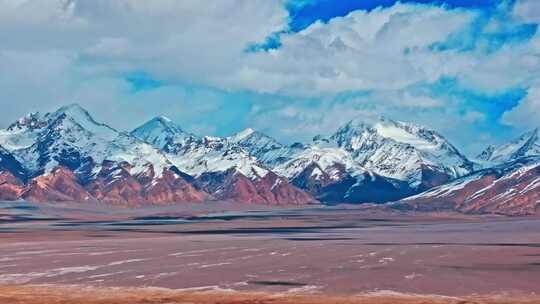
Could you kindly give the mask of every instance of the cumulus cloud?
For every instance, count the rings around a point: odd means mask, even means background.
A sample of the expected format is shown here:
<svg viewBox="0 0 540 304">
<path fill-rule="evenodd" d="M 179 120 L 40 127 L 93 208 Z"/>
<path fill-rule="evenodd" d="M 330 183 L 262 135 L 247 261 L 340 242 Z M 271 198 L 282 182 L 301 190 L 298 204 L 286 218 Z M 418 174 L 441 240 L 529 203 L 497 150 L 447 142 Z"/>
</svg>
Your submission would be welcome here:
<svg viewBox="0 0 540 304">
<path fill-rule="evenodd" d="M 194 130 L 216 132 L 216 119 L 207 122 L 192 117 L 202 117 L 234 106 L 238 92 L 250 92 L 251 116 L 242 120 L 284 138 L 307 137 L 334 129 L 345 119 L 361 117 L 368 119 L 383 114 L 400 119 L 417 121 L 454 134 L 460 140 L 467 141 L 459 134 L 488 121 L 490 116 L 477 109 L 463 109 L 464 100 L 455 101 L 455 96 L 444 97 L 425 89 L 443 79 L 452 79 L 462 88 L 494 94 L 517 88 L 528 90 L 527 98 L 504 116 L 504 123 L 518 126 L 535 124 L 536 119 L 527 113 L 538 113 L 540 66 L 540 35 L 534 33 L 535 27 L 522 27 L 527 23 L 539 23 L 539 2 L 535 0 L 518 0 L 514 6 L 502 5 L 493 12 L 428 5 L 398 3 L 390 7 L 366 11 L 358 10 L 325 22 L 316 22 L 299 32 L 290 31 L 287 5 L 301 6 L 313 0 L 223 0 L 212 2 L 189 0 L 140 1 L 136 0 L 49 0 L 0 0 L 0 88 L 0 99 L 4 104 L 16 99 L 18 105 L 2 112 L 0 120 L 12 119 L 37 108 L 49 109 L 62 103 L 78 101 L 97 113 L 98 118 L 115 121 L 116 127 L 129 128 L 165 107 L 178 119 L 192 125 Z M 147 91 L 134 93 L 124 75 L 142 71 L 165 85 Z M 270 36 L 279 38 L 279 48 L 252 50 L 249 46 L 262 43 Z M 128 106 L 132 109 L 119 118 L 114 112 Z M 223 116 L 222 124 L 241 119 Z M 103 112 L 104 104 L 112 111 Z"/>
<path fill-rule="evenodd" d="M 540 23 L 540 2 L 535 0 L 517 0 L 513 10 L 514 15 L 519 18 L 527 22 Z"/>
<path fill-rule="evenodd" d="M 540 127 L 540 84 L 532 87 L 528 90 L 526 98 L 515 108 L 510 111 L 506 112 L 503 117 L 503 122 L 510 125 L 517 126 L 523 128 L 536 128 Z"/>
<path fill-rule="evenodd" d="M 303 96 L 317 96 L 323 94 L 333 94 L 349 90 L 392 89 L 399 89 L 419 81 L 433 81 L 445 73 L 446 69 L 442 57 L 434 57 L 431 48 L 433 44 L 444 41 L 453 33 L 461 29 L 472 21 L 475 14 L 471 12 L 448 10 L 433 6 L 397 4 L 389 8 L 379 8 L 370 12 L 362 11 L 355 11 L 344 17 L 335 18 L 326 23 L 317 22 L 299 33 L 286 34 L 281 36 L 282 45 L 279 49 L 251 54 L 235 75 L 222 81 L 223 86 L 255 89 L 263 92 L 289 94 Z"/>
<path fill-rule="evenodd" d="M 281 30 L 286 26 L 288 14 L 280 1 L 265 1 L 225 0 L 209 5 L 201 1 L 187 0 L 138 1 L 132 0 L 105 1 L 101 0 L 91 1 L 69 0 L 40 1 L 29 0 L 12 9 L 6 8 L 0 14 L 3 24 L 8 25 L 2 33 L 6 36 L 11 35 L 7 45 L 14 47 L 49 49 L 61 49 L 77 54 L 83 62 L 90 61 L 96 65 L 100 64 L 123 69 L 146 69 L 161 76 L 193 81 L 208 82 L 217 75 L 222 76 L 227 75 L 239 62 L 247 45 L 262 41 L 273 32 Z"/>
<path fill-rule="evenodd" d="M 398 4 L 388 8 L 381 8 L 370 11 L 355 11 L 344 17 L 335 18 L 326 23 L 317 22 L 301 32 L 281 35 L 282 48 L 266 52 L 261 52 L 248 57 L 235 76 L 224 80 L 223 86 L 257 89 L 263 92 L 289 94 L 304 96 L 318 96 L 322 94 L 333 94 L 349 90 L 375 90 L 400 89 L 419 82 L 433 82 L 442 77 L 455 77 L 469 87 L 492 91 L 500 91 L 521 85 L 538 76 L 540 69 L 537 50 L 529 44 L 504 46 L 494 51 L 489 51 L 489 45 L 479 45 L 463 49 L 467 39 L 479 39 L 483 36 L 497 38 L 503 30 L 499 20 L 479 21 L 486 18 L 481 12 L 459 9 L 449 9 L 428 5 Z M 483 43 L 488 44 L 493 42 L 484 38 Z M 511 19 L 505 22 L 512 24 Z M 481 37 L 470 37 L 475 34 Z"/>
<path fill-rule="evenodd" d="M 187 0 L 167 0 L 153 1 L 119 0 L 115 1 L 101 0 L 90 1 L 78 0 L 0 0 L 0 86 L 7 89 L 0 90 L 0 100 L 7 103 L 16 100 L 18 105 L 1 114 L 4 126 L 7 119 L 13 119 L 31 110 L 48 109 L 67 102 L 77 101 L 92 109 L 100 109 L 101 105 L 109 103 L 113 109 L 131 99 L 137 99 L 139 95 L 129 95 L 129 84 L 122 78 L 125 73 L 144 71 L 155 77 L 179 85 L 178 91 L 189 84 L 209 85 L 218 78 L 228 77 L 239 65 L 249 44 L 262 42 L 271 34 L 287 27 L 288 15 L 282 1 L 248 0 L 223 0 L 209 5 L 205 1 Z M 173 103 L 182 103 L 183 97 L 176 92 L 170 96 L 159 96 Z M 135 117 L 116 118 L 123 128 Z M 151 109 L 156 100 L 148 100 L 146 110 Z"/>
<path fill-rule="evenodd" d="M 158 77 L 175 81 L 210 85 L 226 90 L 251 90 L 259 92 L 311 97 L 353 90 L 401 89 L 414 83 L 435 81 L 441 77 L 457 77 L 465 83 L 485 89 L 503 89 L 518 85 L 527 80 L 523 68 L 538 70 L 537 54 L 528 49 L 504 49 L 488 55 L 480 49 L 465 52 L 451 48 L 442 49 L 437 47 L 467 31 L 488 29 L 470 29 L 481 12 L 459 9 L 449 9 L 432 5 L 398 4 L 388 8 L 380 8 L 370 11 L 355 11 L 346 16 L 334 18 L 327 23 L 317 22 L 300 32 L 284 33 L 280 35 L 281 47 L 267 51 L 245 52 L 250 44 L 263 42 L 270 35 L 287 29 L 288 17 L 283 1 L 257 1 L 225 0 L 209 6 L 205 2 L 189 0 L 138 1 L 132 0 L 106 1 L 57 0 L 53 1 L 28 1 L 2 0 L 11 4 L 0 7 L 0 34 L 7 48 L 15 50 L 61 50 L 76 56 L 80 64 L 91 64 L 91 71 L 110 72 L 122 72 L 132 70 L 144 70 Z"/>
</svg>

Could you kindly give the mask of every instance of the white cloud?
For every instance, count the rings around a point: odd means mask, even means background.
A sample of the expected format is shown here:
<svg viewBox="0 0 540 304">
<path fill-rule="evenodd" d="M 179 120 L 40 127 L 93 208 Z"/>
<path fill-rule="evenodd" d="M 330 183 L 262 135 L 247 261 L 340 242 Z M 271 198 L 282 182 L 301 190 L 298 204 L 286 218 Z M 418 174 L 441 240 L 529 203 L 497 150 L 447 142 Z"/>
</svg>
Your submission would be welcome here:
<svg viewBox="0 0 540 304">
<path fill-rule="evenodd" d="M 500 73 L 509 73 L 514 72 L 513 76 L 524 81 L 520 82 L 527 90 L 527 95 L 516 107 L 505 113 L 502 118 L 502 122 L 508 125 L 520 128 L 533 128 L 540 127 L 540 63 L 540 33 L 537 32 L 535 36 L 528 43 L 526 52 L 518 52 L 517 54 L 509 55 L 508 61 L 515 59 L 513 64 L 514 68 L 507 72 L 502 70 L 498 71 Z M 532 7 L 536 4 L 529 3 Z M 528 3 L 526 0 L 521 3 Z"/>
<path fill-rule="evenodd" d="M 540 127 L 540 83 L 539 85 L 531 87 L 528 91 L 526 98 L 515 108 L 510 111 L 505 113 L 503 117 L 503 122 L 510 125 L 517 126 L 523 128 L 535 128 Z"/>
<path fill-rule="evenodd" d="M 261 52 L 247 56 L 233 76 L 218 80 L 216 84 L 224 88 L 249 89 L 267 93 L 275 93 L 297 96 L 312 96 L 331 95 L 345 91 L 366 90 L 398 90 L 419 82 L 433 82 L 443 77 L 457 78 L 465 87 L 489 91 L 501 91 L 518 86 L 527 86 L 531 80 L 540 77 L 540 50 L 532 43 L 504 46 L 495 52 L 486 52 L 487 46 L 480 44 L 475 48 L 464 51 L 459 49 L 435 50 L 434 45 L 443 44 L 449 40 L 470 39 L 471 32 L 478 31 L 492 34 L 501 26 L 499 20 L 491 20 L 484 29 L 475 27 L 474 21 L 481 16 L 479 12 L 460 9 L 449 9 L 426 5 L 397 4 L 389 8 L 380 8 L 369 12 L 355 11 L 346 16 L 332 19 L 327 23 L 317 22 L 299 33 L 281 35 L 282 47 L 268 52 Z"/>
<path fill-rule="evenodd" d="M 439 7 L 420 5 L 397 4 L 389 8 L 379 8 L 370 12 L 362 11 L 355 11 L 344 17 L 335 18 L 326 23 L 317 22 L 301 32 L 282 35 L 282 47 L 267 53 L 262 52 L 249 56 L 245 63 L 235 76 L 222 81 L 223 87 L 250 88 L 264 92 L 288 94 L 304 96 L 318 96 L 322 94 L 333 94 L 349 90 L 400 89 L 420 81 L 433 81 L 450 71 L 445 60 L 449 53 L 437 54 L 429 48 L 435 43 L 446 41 L 451 34 L 461 30 L 473 20 L 475 13 L 461 10 L 449 10 Z"/>
<path fill-rule="evenodd" d="M 49 110 L 59 105 L 74 101 L 79 102 L 101 115 L 103 105 L 110 104 L 109 109 L 114 110 L 128 103 L 147 98 L 145 110 L 151 113 L 155 112 L 151 98 L 160 98 L 171 104 L 185 105 L 188 95 L 183 93 L 182 83 L 212 84 L 213 79 L 229 76 L 239 65 L 244 55 L 244 49 L 251 43 L 263 42 L 270 33 L 286 28 L 289 16 L 281 1 L 251 0 L 223 0 L 210 4 L 196 0 L 166 0 L 154 1 L 120 0 L 111 1 L 105 0 L 0 0 L 0 88 L 0 101 L 4 104 L 18 104 L 1 112 L 0 117 L 3 126 L 27 112 L 38 110 Z M 169 88 L 160 88 L 154 96 L 129 94 L 130 86 L 122 79 L 121 74 L 133 71 L 145 71 L 157 78 L 180 85 L 173 93 Z M 127 115 L 114 120 L 120 127 L 133 126 L 134 117 L 141 114 Z M 190 111 L 200 107 L 196 105 L 191 107 L 184 107 L 183 111 Z M 195 98 L 196 93 L 190 93 L 189 98 Z"/>
<path fill-rule="evenodd" d="M 301 32 L 281 35 L 282 48 L 266 52 L 246 53 L 246 47 L 253 43 L 263 42 L 270 34 L 287 29 L 288 14 L 284 7 L 285 1 L 245 0 L 225 0 L 209 5 L 203 1 L 183 0 L 140 1 L 134 0 L 96 1 L 68 0 L 41 1 L 0 0 L 0 38 L 3 43 L 0 49 L 41 52 L 58 51 L 65 52 L 78 59 L 77 64 L 82 65 L 87 73 L 115 73 L 142 69 L 160 79 L 213 86 L 226 90 L 247 90 L 296 96 L 325 96 L 347 91 L 370 90 L 399 90 L 418 82 L 433 82 L 443 76 L 455 77 L 468 86 L 488 90 L 501 90 L 528 83 L 530 77 L 537 77 L 540 69 L 539 50 L 529 45 L 507 47 L 488 55 L 482 49 L 463 52 L 454 50 L 434 51 L 432 45 L 446 42 L 449 38 L 468 31 L 479 13 L 471 10 L 451 9 L 428 5 L 401 4 L 369 11 L 355 11 L 346 16 L 334 18 L 327 23 L 316 22 Z M 530 10 L 519 8 L 535 6 L 538 1 L 522 1 L 515 6 L 517 12 Z"/>
<path fill-rule="evenodd" d="M 14 50 L 35 50 L 39 51 L 60 50 L 79 56 L 81 61 L 116 69 L 143 69 L 163 77 L 180 80 L 207 83 L 231 73 L 240 63 L 246 47 L 251 43 L 263 42 L 271 33 L 287 28 L 288 14 L 281 1 L 247 0 L 223 0 L 209 5 L 205 1 L 187 0 L 178 1 L 174 0 L 148 1 L 126 0 L 107 1 L 103 0 L 84 1 L 80 0 L 25 1 L 2 0 L 7 5 L 0 5 L 0 36 L 3 42 L 2 48 Z"/>
<path fill-rule="evenodd" d="M 0 101 L 2 108 L 0 112 L 0 122 L 4 126 L 24 114 L 42 108 L 47 108 L 54 100 L 58 100 L 66 98 L 66 94 L 69 90 L 73 74 L 72 66 L 74 58 L 65 53 L 52 51 L 36 52 L 8 51 L 0 50 Z"/>
<path fill-rule="evenodd" d="M 538 23 L 540 22 L 540 1 L 534 0 L 518 0 L 515 5 L 513 12 L 515 16 L 527 22 Z"/>
<path fill-rule="evenodd" d="M 129 106 L 131 110 L 115 122 L 116 126 L 128 128 L 162 108 L 177 114 L 177 119 L 186 120 L 197 130 L 213 130 L 206 123 L 192 119 L 216 111 L 223 103 L 223 98 L 214 96 L 213 87 L 228 93 L 244 90 L 285 97 L 286 102 L 274 101 L 278 106 L 254 106 L 249 122 L 280 137 L 304 137 L 334 129 L 345 119 L 359 117 L 369 119 L 382 113 L 406 120 L 418 121 L 455 134 L 486 118 L 480 112 L 470 111 L 463 114 L 450 101 L 413 90 L 415 84 L 435 82 L 442 77 L 456 78 L 462 86 L 481 91 L 501 91 L 515 87 L 530 88 L 527 100 L 505 116 L 505 122 L 513 124 L 532 124 L 535 120 L 529 113 L 538 113 L 538 80 L 540 76 L 540 39 L 538 34 L 530 41 L 505 46 L 490 53 L 481 45 L 464 51 L 455 49 L 435 50 L 434 46 L 470 33 L 473 23 L 479 15 L 479 11 L 423 5 L 401 4 L 369 11 L 355 11 L 346 16 L 334 18 L 327 23 L 318 22 L 297 33 L 289 32 L 279 35 L 282 45 L 279 49 L 250 53 L 245 51 L 250 44 L 263 42 L 270 34 L 287 30 L 289 17 L 284 7 L 286 0 L 223 0 L 212 2 L 193 0 L 142 1 L 138 0 L 0 0 L 0 99 L 3 104 L 17 100 L 17 106 L 1 111 L 0 119 L 9 121 L 30 110 L 47 109 L 68 102 L 79 101 L 106 121 L 112 121 L 116 111 Z M 118 75 L 140 70 L 170 85 L 149 92 L 131 93 L 129 84 Z M 520 0 L 512 12 L 517 21 L 538 22 L 539 0 Z M 353 99 L 347 103 L 335 102 L 335 95 L 368 90 L 370 97 Z M 495 31 L 501 26 L 493 20 L 484 30 Z M 190 85 L 207 88 L 194 93 L 187 89 Z M 320 101 L 315 105 L 301 104 L 312 97 Z"/>
<path fill-rule="evenodd" d="M 486 115 L 484 113 L 477 111 L 468 111 L 463 117 L 464 121 L 471 123 L 480 122 L 484 121 L 486 119 Z"/>
</svg>

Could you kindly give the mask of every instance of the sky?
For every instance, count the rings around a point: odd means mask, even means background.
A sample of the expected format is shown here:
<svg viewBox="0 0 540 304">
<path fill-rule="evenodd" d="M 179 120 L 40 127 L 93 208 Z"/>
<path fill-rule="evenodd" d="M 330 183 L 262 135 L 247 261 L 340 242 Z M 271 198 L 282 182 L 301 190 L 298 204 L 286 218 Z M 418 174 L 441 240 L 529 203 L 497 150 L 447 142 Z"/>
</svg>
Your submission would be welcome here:
<svg viewBox="0 0 540 304">
<path fill-rule="evenodd" d="M 420 124 L 437 130 L 471 157 L 490 144 L 499 144 L 540 125 L 540 1 L 536 0 L 330 0 L 232 0 L 209 1 L 189 0 L 0 0 L 0 127 L 4 127 L 27 113 L 36 111 L 47 112 L 66 104 L 78 103 L 89 110 L 97 120 L 105 122 L 120 130 L 130 130 L 157 115 L 165 115 L 188 131 L 201 135 L 227 136 L 248 127 L 262 131 L 285 143 L 308 140 L 318 134 L 330 134 L 350 119 L 374 120 L 381 116 Z"/>
</svg>

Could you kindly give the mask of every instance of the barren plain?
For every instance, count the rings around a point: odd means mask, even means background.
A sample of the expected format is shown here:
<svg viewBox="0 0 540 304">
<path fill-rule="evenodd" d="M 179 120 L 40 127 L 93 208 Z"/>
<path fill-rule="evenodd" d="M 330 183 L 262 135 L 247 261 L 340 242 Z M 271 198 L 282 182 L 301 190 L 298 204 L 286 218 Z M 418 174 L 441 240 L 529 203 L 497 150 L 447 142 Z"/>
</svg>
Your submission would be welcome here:
<svg viewBox="0 0 540 304">
<path fill-rule="evenodd" d="M 379 211 L 375 208 L 349 206 L 301 208 L 272 210 L 262 207 L 252 210 L 244 205 L 200 205 L 147 209 L 114 209 L 101 206 L 17 203 L 0 203 L 0 303 L 540 303 L 540 219 L 534 217 L 520 218 L 493 216 L 466 216 L 448 213 L 434 214 L 415 214 Z"/>
</svg>

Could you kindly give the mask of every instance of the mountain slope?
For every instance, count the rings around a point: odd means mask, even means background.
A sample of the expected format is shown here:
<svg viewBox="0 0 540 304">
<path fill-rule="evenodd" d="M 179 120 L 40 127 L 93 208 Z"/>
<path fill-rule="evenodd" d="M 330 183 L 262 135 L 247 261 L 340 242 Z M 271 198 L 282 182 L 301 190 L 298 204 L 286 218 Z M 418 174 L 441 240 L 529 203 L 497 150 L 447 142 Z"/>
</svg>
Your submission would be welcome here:
<svg viewBox="0 0 540 304">
<path fill-rule="evenodd" d="M 9 151 L 0 146 L 0 200 L 14 200 L 18 198 L 22 193 L 24 189 L 23 181 L 25 180 L 26 176 L 26 172 L 23 167 L 15 158 Z"/>
<path fill-rule="evenodd" d="M 330 203 L 382 203 L 402 198 L 412 193 L 407 184 L 398 180 L 382 176 L 370 170 L 365 169 L 352 159 L 351 155 L 342 149 L 338 148 L 322 147 L 315 145 L 309 145 L 301 152 L 296 154 L 291 160 L 276 168 L 276 172 L 288 177 L 296 186 L 307 190 L 321 200 Z"/>
<path fill-rule="evenodd" d="M 288 178 L 295 185 L 311 193 L 321 200 L 329 202 L 350 202 L 354 203 L 371 202 L 384 202 L 399 199 L 444 183 L 474 170 L 474 164 L 470 161 L 443 137 L 435 131 L 414 125 L 382 118 L 373 124 L 369 124 L 356 120 L 351 121 L 340 128 L 331 137 L 316 136 L 311 144 L 307 145 L 296 144 L 291 146 L 284 146 L 268 136 L 250 128 L 229 138 L 241 145 L 248 152 L 277 173 Z"/>
<path fill-rule="evenodd" d="M 54 112 L 43 115 L 36 113 L 26 117 L 13 124 L 8 129 L 0 131 L 0 144 L 7 148 L 20 162 L 25 164 L 31 175 L 37 175 L 49 172 L 57 166 L 63 166 L 72 170 L 80 170 L 86 166 L 96 166 L 95 171 L 98 171 L 101 164 L 105 159 L 116 161 L 127 161 L 132 165 L 134 171 L 143 170 L 146 164 L 151 163 L 161 174 L 161 169 L 171 166 L 170 162 L 157 150 L 151 146 L 124 133 L 121 133 L 106 125 L 95 121 L 86 110 L 77 105 L 70 105 L 61 108 Z"/>
<path fill-rule="evenodd" d="M 110 196 L 118 203 L 129 204 L 176 202 L 168 200 L 179 198 L 169 193 L 177 193 L 183 189 L 189 193 L 197 193 L 193 196 L 187 196 L 195 201 L 202 201 L 207 195 L 197 190 L 192 186 L 170 190 L 164 194 L 156 194 L 155 185 L 162 185 L 163 182 L 170 183 L 170 179 L 163 179 L 164 174 L 171 174 L 174 166 L 161 152 L 150 145 L 128 134 L 119 132 L 103 123 L 96 122 L 86 110 L 77 105 L 70 105 L 43 115 L 36 113 L 25 116 L 5 130 L 0 131 L 0 143 L 11 148 L 10 152 L 20 163 L 25 165 L 29 181 L 20 197 L 36 201 L 60 201 L 71 200 L 75 201 L 96 200 L 107 201 Z M 173 174 L 175 182 L 188 183 L 181 174 Z M 117 170 L 109 173 L 109 181 L 101 175 L 109 167 L 113 167 Z M 154 201 L 149 200 L 147 192 L 152 190 Z M 116 190 L 120 195 L 114 196 Z"/>
<path fill-rule="evenodd" d="M 328 203 L 380 203 L 403 200 L 391 205 L 397 208 L 421 210 L 445 209 L 471 213 L 531 214 L 536 212 L 539 199 L 539 142 L 537 129 L 527 133 L 515 141 L 497 148 L 489 148 L 482 154 L 486 163 L 508 160 L 492 168 L 476 171 L 476 165 L 470 161 L 442 136 L 435 131 L 412 124 L 383 119 L 370 124 L 356 120 L 351 121 L 329 136 L 316 136 L 310 144 L 283 145 L 263 133 L 249 129 L 229 137 L 199 137 L 185 131 L 166 117 L 156 117 L 130 133 L 120 132 L 105 124 L 98 122 L 84 109 L 77 105 L 68 105 L 50 113 L 34 113 L 27 115 L 0 132 L 0 199 L 40 201 L 93 201 L 130 206 L 145 204 L 163 204 L 212 200 L 228 200 L 247 203 L 276 205 L 313 203 L 318 200 Z"/>
<path fill-rule="evenodd" d="M 6 171 L 11 173 L 11 174 L 19 179 L 24 180 L 27 174 L 26 171 L 20 162 L 7 150 L 0 145 L 0 171 Z"/>
<path fill-rule="evenodd" d="M 540 143 L 539 130 L 535 129 L 526 133 L 525 133 L 518 138 L 510 142 L 497 147 L 493 146 L 490 146 L 477 156 L 478 159 L 489 164 L 498 164 L 511 161 L 516 160 L 522 157 L 540 155 Z"/>
<path fill-rule="evenodd" d="M 148 143 L 157 148 L 161 149 L 167 146 L 171 142 L 177 144 L 181 144 L 190 139 L 195 139 L 195 136 L 184 131 L 180 127 L 165 116 L 160 116 L 154 118 L 132 131 L 131 135 L 142 140 L 143 141 Z"/>
<path fill-rule="evenodd" d="M 283 145 L 265 134 L 255 130 L 248 128 L 228 138 L 232 142 L 236 143 L 251 155 L 270 168 L 274 168 L 291 159 L 292 156 L 304 150 L 304 146 L 298 143 L 290 146 Z"/>
<path fill-rule="evenodd" d="M 177 125 L 167 119 L 160 117 L 150 120 L 130 133 L 132 135 L 150 144 L 156 148 L 164 152 L 171 161 L 181 170 L 193 176 L 198 176 L 206 172 L 223 172 L 231 168 L 234 168 L 249 177 L 254 177 L 258 175 L 264 176 L 268 170 L 266 169 L 237 144 L 224 138 L 210 137 L 208 136 L 200 138 L 185 132 Z"/>
<path fill-rule="evenodd" d="M 396 208 L 424 211 L 447 210 L 454 210 L 466 213 L 492 213 L 512 215 L 524 215 L 535 214 L 540 211 L 540 157 L 526 157 L 490 168 L 481 170 L 468 176 L 458 179 L 447 184 L 436 187 L 392 205 Z"/>
<path fill-rule="evenodd" d="M 329 138 L 317 138 L 316 141 L 326 144 L 334 144 L 350 153 L 355 161 L 363 167 L 383 176 L 407 182 L 411 188 L 420 191 L 439 185 L 454 178 L 470 173 L 474 170 L 474 164 L 470 161 L 441 135 L 432 130 L 412 124 L 394 121 L 383 118 L 373 124 L 369 124 L 359 121 L 351 121 L 339 129 Z"/>
<path fill-rule="evenodd" d="M 194 176 L 200 188 L 212 194 L 218 199 L 271 204 L 280 204 L 291 203 L 298 204 L 316 202 L 313 197 L 292 185 L 286 179 L 276 174 L 259 161 L 242 147 L 239 142 L 243 137 L 220 138 L 207 136 L 200 138 L 185 132 L 178 126 L 167 120 L 156 118 L 151 120 L 134 130 L 131 134 L 150 143 L 165 153 L 174 165 L 184 172 Z M 279 184 L 279 188 L 273 184 Z"/>
</svg>

